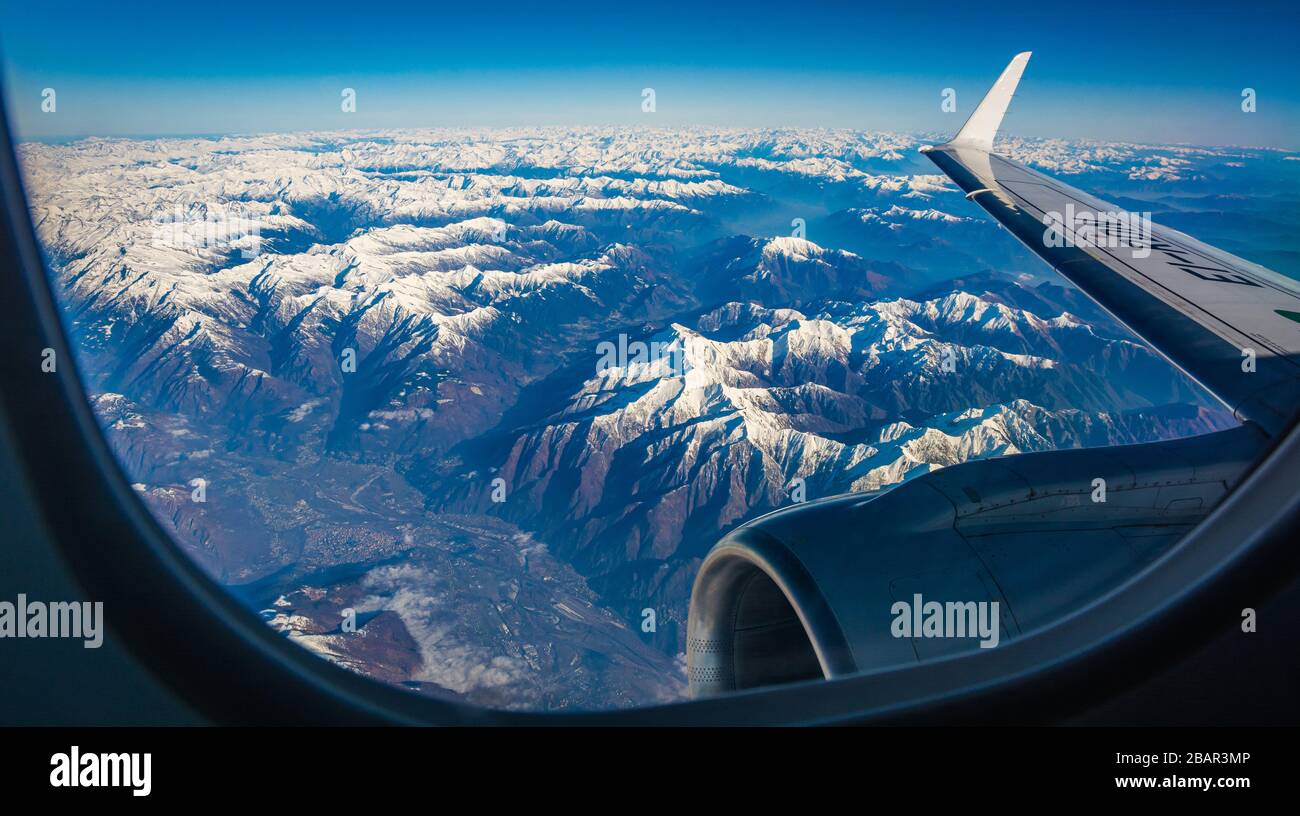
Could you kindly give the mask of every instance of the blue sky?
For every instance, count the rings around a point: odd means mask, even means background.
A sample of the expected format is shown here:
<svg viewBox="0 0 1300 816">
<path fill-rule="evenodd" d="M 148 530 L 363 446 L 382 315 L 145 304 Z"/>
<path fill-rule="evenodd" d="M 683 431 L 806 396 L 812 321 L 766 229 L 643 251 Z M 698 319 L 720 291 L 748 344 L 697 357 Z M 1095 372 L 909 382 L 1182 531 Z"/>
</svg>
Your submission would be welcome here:
<svg viewBox="0 0 1300 816">
<path fill-rule="evenodd" d="M 602 3 L 474 2 L 441 9 L 434 3 L 230 3 L 71 3 L 0 0 L 6 100 L 20 138 L 126 135 L 243 133 L 311 129 L 552 124 L 627 125 L 816 126 L 954 132 L 1010 57 L 1022 49 L 1036 52 L 1004 128 L 1025 135 L 1300 148 L 1300 11 L 1278 2 L 1244 9 L 1223 3 L 1126 4 L 897 2 Z M 357 112 L 340 111 L 340 92 L 345 86 L 357 90 Z M 1241 92 L 1249 86 L 1257 92 L 1257 112 L 1241 112 Z M 656 89 L 656 113 L 641 113 L 641 89 Z M 943 88 L 957 91 L 957 113 L 940 111 Z M 57 92 L 55 113 L 40 110 L 44 87 Z"/>
</svg>

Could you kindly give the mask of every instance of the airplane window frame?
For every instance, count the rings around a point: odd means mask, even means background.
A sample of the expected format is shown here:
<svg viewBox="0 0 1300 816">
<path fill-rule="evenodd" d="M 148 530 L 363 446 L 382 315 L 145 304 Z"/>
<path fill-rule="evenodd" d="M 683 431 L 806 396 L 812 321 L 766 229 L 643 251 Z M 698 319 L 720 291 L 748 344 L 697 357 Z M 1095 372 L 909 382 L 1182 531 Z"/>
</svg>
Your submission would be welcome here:
<svg viewBox="0 0 1300 816">
<path fill-rule="evenodd" d="M 1286 476 L 1300 461 L 1300 428 L 1294 422 L 1211 515 L 1162 557 L 1100 599 L 1043 629 L 993 649 L 840 679 L 822 680 L 635 709 L 583 712 L 512 712 L 426 697 L 349 672 L 287 642 L 182 552 L 145 508 L 120 469 L 88 404 L 36 238 L 7 120 L 0 122 L 0 178 L 4 199 L 0 228 L 4 300 L 0 310 L 4 386 L 0 391 L 0 432 L 9 434 L 55 546 L 91 599 L 104 602 L 110 636 L 118 638 L 162 680 L 203 712 L 222 722 L 262 724 L 724 725 L 737 724 L 1042 722 L 1060 718 L 1175 664 L 1239 619 L 1241 606 L 1259 606 L 1300 573 L 1300 552 L 1289 541 L 1300 522 L 1300 484 Z M 38 361 L 48 347 L 57 354 L 57 371 L 43 374 Z"/>
</svg>

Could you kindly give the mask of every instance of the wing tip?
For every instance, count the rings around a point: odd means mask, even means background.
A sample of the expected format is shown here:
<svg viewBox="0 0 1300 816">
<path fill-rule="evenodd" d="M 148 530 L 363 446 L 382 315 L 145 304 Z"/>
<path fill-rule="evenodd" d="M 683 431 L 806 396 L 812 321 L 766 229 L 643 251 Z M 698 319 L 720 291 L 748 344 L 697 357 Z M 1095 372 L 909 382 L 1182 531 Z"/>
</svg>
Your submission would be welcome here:
<svg viewBox="0 0 1300 816">
<path fill-rule="evenodd" d="M 967 146 L 990 151 L 1007 109 L 1023 75 L 1026 66 L 1032 55 L 1032 51 L 1021 51 L 1013 57 L 958 133 L 947 143 L 956 146 Z"/>
</svg>

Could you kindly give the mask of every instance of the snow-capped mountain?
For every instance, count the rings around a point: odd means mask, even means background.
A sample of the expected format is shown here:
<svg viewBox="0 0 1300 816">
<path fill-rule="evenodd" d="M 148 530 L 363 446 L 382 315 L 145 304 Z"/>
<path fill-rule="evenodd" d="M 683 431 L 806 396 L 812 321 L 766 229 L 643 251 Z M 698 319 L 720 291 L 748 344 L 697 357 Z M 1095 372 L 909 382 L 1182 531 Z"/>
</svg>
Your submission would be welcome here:
<svg viewBox="0 0 1300 816">
<path fill-rule="evenodd" d="M 681 694 L 680 643 L 693 569 L 710 544 L 738 522 L 799 499 L 883 489 L 927 470 L 1009 452 L 1153 440 L 1221 428 L 1231 420 L 1182 377 L 1032 258 L 915 154 L 919 136 L 828 130 L 544 128 L 288 134 L 212 139 L 100 140 L 20 146 L 33 215 L 96 409 L 131 481 L 178 542 L 291 638 L 334 661 L 379 678 L 498 705 L 576 707 L 632 704 Z M 1003 149 L 1050 172 L 1088 174 L 1090 186 L 1180 220 L 1206 225 L 1238 199 L 1178 196 L 1184 185 L 1260 183 L 1251 167 L 1284 163 L 1267 153 L 1010 139 Z M 338 629 L 344 606 L 363 613 L 357 634 Z"/>
<path fill-rule="evenodd" d="M 511 500 L 500 508 L 507 518 L 535 524 L 557 552 L 613 589 L 632 567 L 689 570 L 724 529 L 787 503 L 852 491 L 877 491 L 934 468 L 983 457 L 1085 445 L 1113 445 L 1228 426 L 1228 419 L 1212 409 L 1150 410 L 1145 406 L 1197 402 L 1190 386 L 1151 352 L 1130 340 L 1104 336 L 1067 313 L 1050 319 L 962 292 L 923 302 L 902 299 L 869 303 L 827 302 L 806 312 L 733 301 L 641 341 L 672 352 L 650 362 L 597 371 L 580 385 L 554 414 L 521 431 L 495 453 L 479 460 L 504 482 Z M 474 510 L 491 510 L 490 486 L 476 469 L 465 476 Z M 685 598 L 655 598 L 684 626 Z M 646 599 L 631 585 L 617 588 L 616 596 L 638 604 Z"/>
</svg>

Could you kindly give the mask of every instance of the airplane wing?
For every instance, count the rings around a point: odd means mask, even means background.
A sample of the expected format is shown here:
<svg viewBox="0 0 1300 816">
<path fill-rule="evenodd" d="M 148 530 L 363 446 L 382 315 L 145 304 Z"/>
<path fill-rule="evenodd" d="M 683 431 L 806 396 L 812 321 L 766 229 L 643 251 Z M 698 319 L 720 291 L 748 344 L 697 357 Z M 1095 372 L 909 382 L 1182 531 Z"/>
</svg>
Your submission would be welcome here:
<svg viewBox="0 0 1300 816">
<path fill-rule="evenodd" d="M 1131 213 L 993 152 L 992 143 L 1030 56 L 1027 51 L 1015 57 L 958 134 L 949 142 L 921 150 L 975 201 L 1023 243 L 1174 364 L 1232 409 L 1239 420 L 1254 422 L 1272 436 L 1285 429 L 1300 403 L 1300 284 L 1260 266 L 1203 243 L 1179 231 L 1151 224 L 1147 215 Z"/>
<path fill-rule="evenodd" d="M 710 550 L 695 577 L 688 620 L 687 663 L 691 694 L 700 697 L 736 690 L 891 667 L 981 648 L 973 639 L 899 636 L 887 612 L 900 604 L 1000 608 L 1000 632 L 1013 638 L 1050 624 L 1111 590 L 1169 550 L 1228 494 L 1300 405 L 1300 289 L 1295 282 L 1173 230 L 1163 228 L 993 152 L 994 138 L 1030 56 L 1017 55 L 957 135 L 946 144 L 925 148 L 925 154 L 1011 233 L 1234 411 L 1243 425 L 1212 434 L 1145 444 L 1037 452 L 969 462 L 929 471 L 880 494 L 839 496 L 783 508 L 737 527 Z"/>
</svg>

